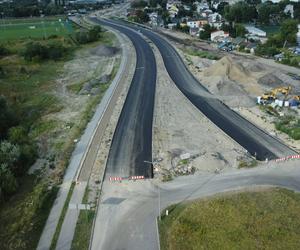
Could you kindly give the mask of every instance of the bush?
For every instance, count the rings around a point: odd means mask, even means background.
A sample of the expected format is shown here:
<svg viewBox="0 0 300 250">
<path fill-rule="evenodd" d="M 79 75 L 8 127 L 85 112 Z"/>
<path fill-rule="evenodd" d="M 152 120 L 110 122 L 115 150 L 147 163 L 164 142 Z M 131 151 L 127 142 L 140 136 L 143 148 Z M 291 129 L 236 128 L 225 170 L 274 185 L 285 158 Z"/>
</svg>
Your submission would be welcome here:
<svg viewBox="0 0 300 250">
<path fill-rule="evenodd" d="M 18 185 L 16 179 L 9 168 L 7 164 L 0 164 L 0 200 L 7 199 L 12 194 L 16 191 Z"/>
<path fill-rule="evenodd" d="M 35 60 L 33 59 L 44 60 L 50 59 L 54 60 L 57 60 L 63 57 L 66 53 L 68 51 L 66 47 L 63 46 L 61 42 L 56 41 L 52 41 L 45 45 L 38 42 L 31 42 L 27 44 L 26 43 L 25 49 L 23 53 L 25 60 L 30 61 Z"/>
<path fill-rule="evenodd" d="M 3 56 L 5 56 L 9 54 L 9 50 L 2 45 L 0 45 L 0 57 Z"/>
<path fill-rule="evenodd" d="M 91 42 L 97 41 L 100 37 L 102 30 L 100 26 L 94 26 L 93 28 L 88 31 L 83 30 L 76 32 L 75 37 L 78 43 L 83 44 L 85 44 Z"/>
</svg>

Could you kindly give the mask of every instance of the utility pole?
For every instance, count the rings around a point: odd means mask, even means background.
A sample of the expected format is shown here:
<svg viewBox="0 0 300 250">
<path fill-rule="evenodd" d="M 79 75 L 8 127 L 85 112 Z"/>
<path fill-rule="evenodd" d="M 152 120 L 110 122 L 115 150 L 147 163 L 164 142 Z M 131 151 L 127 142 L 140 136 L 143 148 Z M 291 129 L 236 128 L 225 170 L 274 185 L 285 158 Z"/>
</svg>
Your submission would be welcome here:
<svg viewBox="0 0 300 250">
<path fill-rule="evenodd" d="M 159 185 L 157 185 L 158 197 L 158 206 L 159 222 L 161 219 L 161 196 L 160 189 Z M 153 167 L 163 160 L 164 159 L 160 158 L 154 161 L 146 161 L 146 160 L 143 162 L 153 165 Z"/>
</svg>

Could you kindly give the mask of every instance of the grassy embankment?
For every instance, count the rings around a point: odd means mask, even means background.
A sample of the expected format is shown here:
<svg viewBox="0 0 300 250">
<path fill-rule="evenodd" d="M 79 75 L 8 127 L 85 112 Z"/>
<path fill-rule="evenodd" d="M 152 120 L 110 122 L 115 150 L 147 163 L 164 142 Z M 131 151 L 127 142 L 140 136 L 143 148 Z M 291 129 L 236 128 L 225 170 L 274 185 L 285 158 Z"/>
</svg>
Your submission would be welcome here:
<svg viewBox="0 0 300 250">
<path fill-rule="evenodd" d="M 212 60 L 219 60 L 220 58 L 221 57 L 216 54 L 216 53 L 205 51 L 190 49 L 184 49 L 183 51 L 187 54 L 193 56 L 197 56 L 201 58 L 206 58 Z"/>
<path fill-rule="evenodd" d="M 73 58 L 73 52 L 81 48 L 87 48 L 101 44 L 105 44 L 112 45 L 113 36 L 106 32 L 102 33 L 100 40 L 90 44 L 79 46 L 70 39 L 64 35 L 69 33 L 67 31 L 61 33 L 57 36 L 48 38 L 57 42 L 61 42 L 66 47 L 72 48 L 70 53 L 57 61 L 48 60 L 44 61 L 35 60 L 31 61 L 24 60 L 22 54 L 25 44 L 30 40 L 23 38 L 8 38 L 4 41 L 0 41 L 10 52 L 8 56 L 0 57 L 0 68 L 6 73 L 0 76 L 0 94 L 6 97 L 9 102 L 21 117 L 19 125 L 29 128 L 28 135 L 32 141 L 37 141 L 44 135 L 49 135 L 54 128 L 63 125 L 53 121 L 46 121 L 40 118 L 60 111 L 62 107 L 58 99 L 54 96 L 52 92 L 56 87 L 55 81 L 62 71 L 64 63 Z M 69 138 L 63 144 L 59 146 L 60 153 L 58 159 L 55 163 L 55 168 L 60 169 L 59 176 L 55 176 L 31 175 L 24 175 L 20 180 L 17 192 L 8 201 L 1 201 L 0 214 L 0 235 L 1 249 L 34 249 L 38 241 L 49 212 L 58 190 L 57 186 L 67 164 L 74 147 L 74 139 L 79 137 L 93 113 L 96 105 L 109 85 L 106 84 L 101 87 L 100 93 L 90 98 L 82 115 L 80 123 L 72 127 Z M 43 43 L 49 39 L 42 39 L 43 33 L 38 37 L 33 40 Z M 28 36 L 33 37 L 32 33 Z M 3 38 L 1 29 L 1 38 Z M 23 115 L 25 119 L 21 119 Z M 52 187 L 50 191 L 48 187 Z"/>
<path fill-rule="evenodd" d="M 248 192 L 229 194 L 191 202 L 183 204 L 179 204 L 168 208 L 170 212 L 168 216 L 164 216 L 159 224 L 161 248 L 162 250 L 191 249 L 298 249 L 300 242 L 300 194 L 284 189 L 275 188 L 257 192 Z"/>
</svg>

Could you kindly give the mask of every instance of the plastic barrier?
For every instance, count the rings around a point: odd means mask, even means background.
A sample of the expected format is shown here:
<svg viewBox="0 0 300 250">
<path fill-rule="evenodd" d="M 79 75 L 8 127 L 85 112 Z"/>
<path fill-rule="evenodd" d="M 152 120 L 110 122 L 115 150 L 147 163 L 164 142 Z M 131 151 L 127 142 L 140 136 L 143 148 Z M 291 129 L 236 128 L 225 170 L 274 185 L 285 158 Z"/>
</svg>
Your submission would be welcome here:
<svg viewBox="0 0 300 250">
<path fill-rule="evenodd" d="M 291 155 L 293 156 L 289 156 L 276 159 L 275 162 L 280 162 L 285 161 L 291 159 L 300 159 L 300 155 Z"/>
</svg>

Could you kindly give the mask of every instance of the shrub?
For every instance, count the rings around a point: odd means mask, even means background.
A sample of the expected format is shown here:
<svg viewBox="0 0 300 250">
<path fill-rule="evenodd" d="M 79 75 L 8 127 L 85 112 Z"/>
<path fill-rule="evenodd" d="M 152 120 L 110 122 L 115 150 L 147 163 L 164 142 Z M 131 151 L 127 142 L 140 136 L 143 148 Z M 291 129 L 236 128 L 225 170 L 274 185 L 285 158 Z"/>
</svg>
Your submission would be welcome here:
<svg viewBox="0 0 300 250">
<path fill-rule="evenodd" d="M 2 45 L 0 45 L 0 57 L 3 56 L 5 56 L 9 54 L 9 50 Z"/>
<path fill-rule="evenodd" d="M 83 30 L 79 31 L 75 34 L 75 38 L 79 44 L 85 44 L 91 42 L 97 41 L 100 37 L 102 30 L 100 26 L 94 26 L 93 28 L 88 31 Z"/>
<path fill-rule="evenodd" d="M 23 53 L 25 60 L 32 61 L 33 59 L 44 60 L 50 59 L 55 60 L 57 60 L 63 57 L 67 52 L 68 51 L 66 47 L 64 47 L 62 43 L 57 41 L 51 41 L 46 44 L 47 45 L 42 44 L 39 42 L 31 42 L 27 44 L 26 43 L 25 49 Z"/>
</svg>

